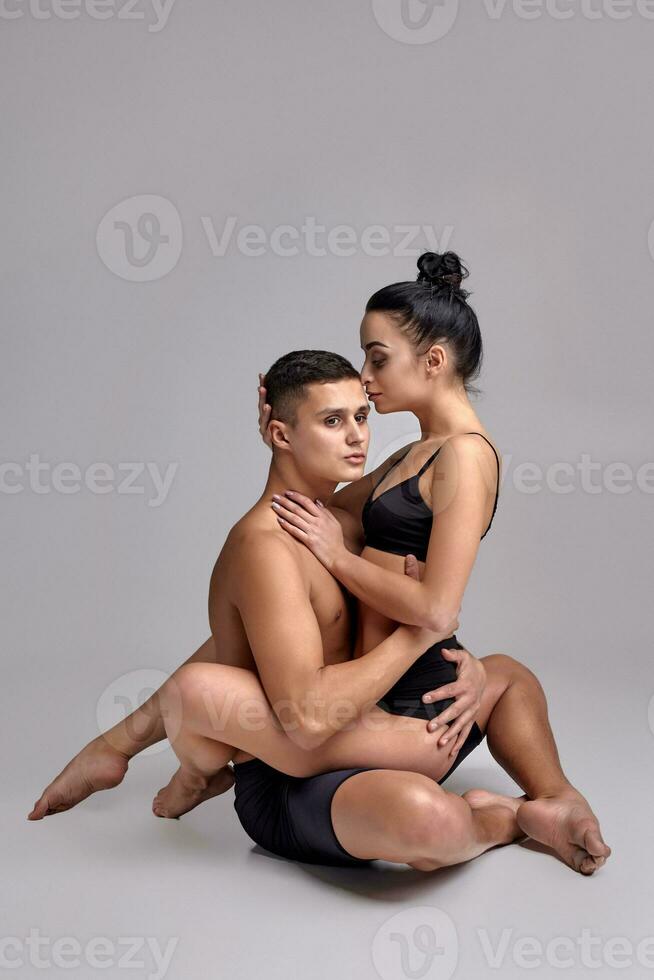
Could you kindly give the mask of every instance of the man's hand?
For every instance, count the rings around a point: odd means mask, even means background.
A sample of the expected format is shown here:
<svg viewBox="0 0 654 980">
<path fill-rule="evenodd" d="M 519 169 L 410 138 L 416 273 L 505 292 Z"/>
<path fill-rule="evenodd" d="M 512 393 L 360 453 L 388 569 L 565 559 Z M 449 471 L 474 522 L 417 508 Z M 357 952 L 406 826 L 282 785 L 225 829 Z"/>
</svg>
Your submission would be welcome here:
<svg viewBox="0 0 654 980">
<path fill-rule="evenodd" d="M 410 554 L 405 557 L 404 574 L 417 581 L 421 581 L 420 574 L 420 567 L 417 559 L 415 555 Z"/>
<path fill-rule="evenodd" d="M 259 381 L 258 394 L 259 398 L 258 405 L 259 420 L 258 420 L 260 435 L 267 446 L 272 449 L 272 441 L 269 434 L 269 424 L 271 413 L 271 406 L 266 403 L 266 389 L 264 385 L 264 374 L 258 373 Z"/>
<path fill-rule="evenodd" d="M 450 745 L 450 756 L 456 755 L 467 738 L 479 708 L 486 681 L 486 672 L 483 663 L 466 650 L 443 649 L 442 654 L 446 659 L 455 661 L 457 665 L 457 680 L 424 695 L 422 700 L 428 703 L 455 697 L 455 702 L 428 723 L 428 730 L 433 731 L 442 726 L 448 726 L 438 739 L 438 745 Z"/>
</svg>

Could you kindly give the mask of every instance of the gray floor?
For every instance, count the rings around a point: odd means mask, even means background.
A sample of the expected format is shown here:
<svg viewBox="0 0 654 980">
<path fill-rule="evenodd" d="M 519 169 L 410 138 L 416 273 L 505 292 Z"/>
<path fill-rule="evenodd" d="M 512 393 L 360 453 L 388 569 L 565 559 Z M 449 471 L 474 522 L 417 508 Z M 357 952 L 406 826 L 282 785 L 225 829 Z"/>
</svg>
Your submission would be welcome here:
<svg viewBox="0 0 654 980">
<path fill-rule="evenodd" d="M 379 863 L 367 871 L 292 864 L 253 846 L 238 824 L 230 793 L 173 823 L 156 819 L 150 813 L 151 797 L 167 780 L 174 762 L 170 749 L 134 761 L 122 787 L 89 799 L 75 810 L 32 825 L 23 818 L 45 778 L 59 769 L 72 748 L 69 734 L 44 741 L 42 753 L 24 759 L 6 793 L 2 812 L 4 855 L 3 935 L 18 940 L 3 955 L 23 962 L 15 977 L 41 977 L 45 975 L 165 977 L 176 980 L 216 976 L 247 980 L 253 977 L 449 978 L 522 977 L 529 968 L 535 977 L 613 976 L 640 977 L 652 975 L 654 942 L 637 946 L 652 933 L 651 788 L 651 737 L 646 715 L 597 719 L 600 692 L 589 690 L 576 721 L 557 725 L 566 765 L 597 810 L 614 854 L 609 864 L 591 879 L 582 878 L 532 844 L 494 850 L 459 868 L 431 874 Z M 447 784 L 457 792 L 476 785 L 517 793 L 482 745 Z M 81 946 L 80 965 L 64 969 L 63 963 L 74 961 L 73 947 L 55 948 L 54 941 L 73 936 Z M 25 943 L 32 929 L 41 940 L 40 953 Z M 95 948 L 86 953 L 88 940 L 103 938 L 114 944 Z M 618 786 L 609 785 L 604 773 L 621 774 Z M 36 719 L 36 730 L 54 719 Z"/>
</svg>

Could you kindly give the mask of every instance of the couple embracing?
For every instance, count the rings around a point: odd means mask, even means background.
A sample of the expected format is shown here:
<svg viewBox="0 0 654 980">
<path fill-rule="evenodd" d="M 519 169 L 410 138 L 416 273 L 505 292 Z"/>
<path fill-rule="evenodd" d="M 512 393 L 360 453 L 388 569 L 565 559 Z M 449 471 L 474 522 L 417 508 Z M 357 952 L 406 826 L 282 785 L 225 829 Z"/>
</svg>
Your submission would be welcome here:
<svg viewBox="0 0 654 980">
<path fill-rule="evenodd" d="M 493 523 L 501 479 L 500 457 L 468 397 L 481 367 L 482 342 L 478 321 L 462 283 L 468 272 L 454 253 L 421 255 L 417 280 L 385 286 L 369 299 L 359 333 L 365 360 L 360 374 L 343 356 L 323 351 L 296 351 L 279 358 L 260 381 L 260 426 L 273 457 L 260 500 L 232 527 L 214 568 L 209 589 L 210 637 L 134 715 L 87 744 L 42 794 L 28 817 L 32 820 L 69 809 L 95 791 L 118 785 L 134 755 L 167 736 L 179 761 L 179 769 L 152 802 L 156 816 L 173 818 L 234 787 L 237 817 L 252 840 L 277 855 L 311 863 L 361 865 L 380 859 L 428 871 L 467 861 L 493 847 L 530 837 L 548 846 L 574 871 L 591 876 L 611 855 L 592 809 L 562 770 L 541 684 L 533 673 L 515 658 L 497 652 L 477 660 L 456 638 L 459 611 L 480 543 Z M 473 788 L 459 797 L 442 784 L 485 737 L 492 755 L 524 792 L 517 799 Z M 422 435 L 365 476 L 370 401 L 379 413 L 413 412 Z"/>
</svg>

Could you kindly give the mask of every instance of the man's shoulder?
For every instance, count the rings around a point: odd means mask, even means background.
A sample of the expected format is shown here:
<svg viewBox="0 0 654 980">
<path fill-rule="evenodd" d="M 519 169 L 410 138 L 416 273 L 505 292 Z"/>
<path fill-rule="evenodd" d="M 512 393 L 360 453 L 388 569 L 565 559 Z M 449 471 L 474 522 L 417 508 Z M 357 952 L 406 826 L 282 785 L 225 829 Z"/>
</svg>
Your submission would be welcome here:
<svg viewBox="0 0 654 980">
<path fill-rule="evenodd" d="M 295 569 L 299 575 L 302 570 L 296 543 L 282 528 L 270 527 L 270 517 L 254 509 L 245 515 L 234 525 L 229 534 L 226 543 L 229 553 L 230 563 L 241 568 L 246 568 L 251 575 L 254 571 L 260 574 L 277 569 L 279 573 L 292 573 Z"/>
</svg>

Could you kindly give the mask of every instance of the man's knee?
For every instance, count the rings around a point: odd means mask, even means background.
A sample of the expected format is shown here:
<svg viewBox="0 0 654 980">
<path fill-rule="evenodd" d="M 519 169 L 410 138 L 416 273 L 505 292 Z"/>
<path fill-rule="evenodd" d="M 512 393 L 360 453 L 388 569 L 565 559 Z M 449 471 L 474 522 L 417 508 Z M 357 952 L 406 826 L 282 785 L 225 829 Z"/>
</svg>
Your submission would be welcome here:
<svg viewBox="0 0 654 980">
<path fill-rule="evenodd" d="M 434 849 L 434 844 L 438 837 L 449 834 L 452 829 L 452 813 L 448 801 L 448 794 L 429 778 L 420 776 L 403 794 L 400 818 L 396 825 L 402 845 L 413 855 L 423 857 L 429 855 Z"/>
</svg>

